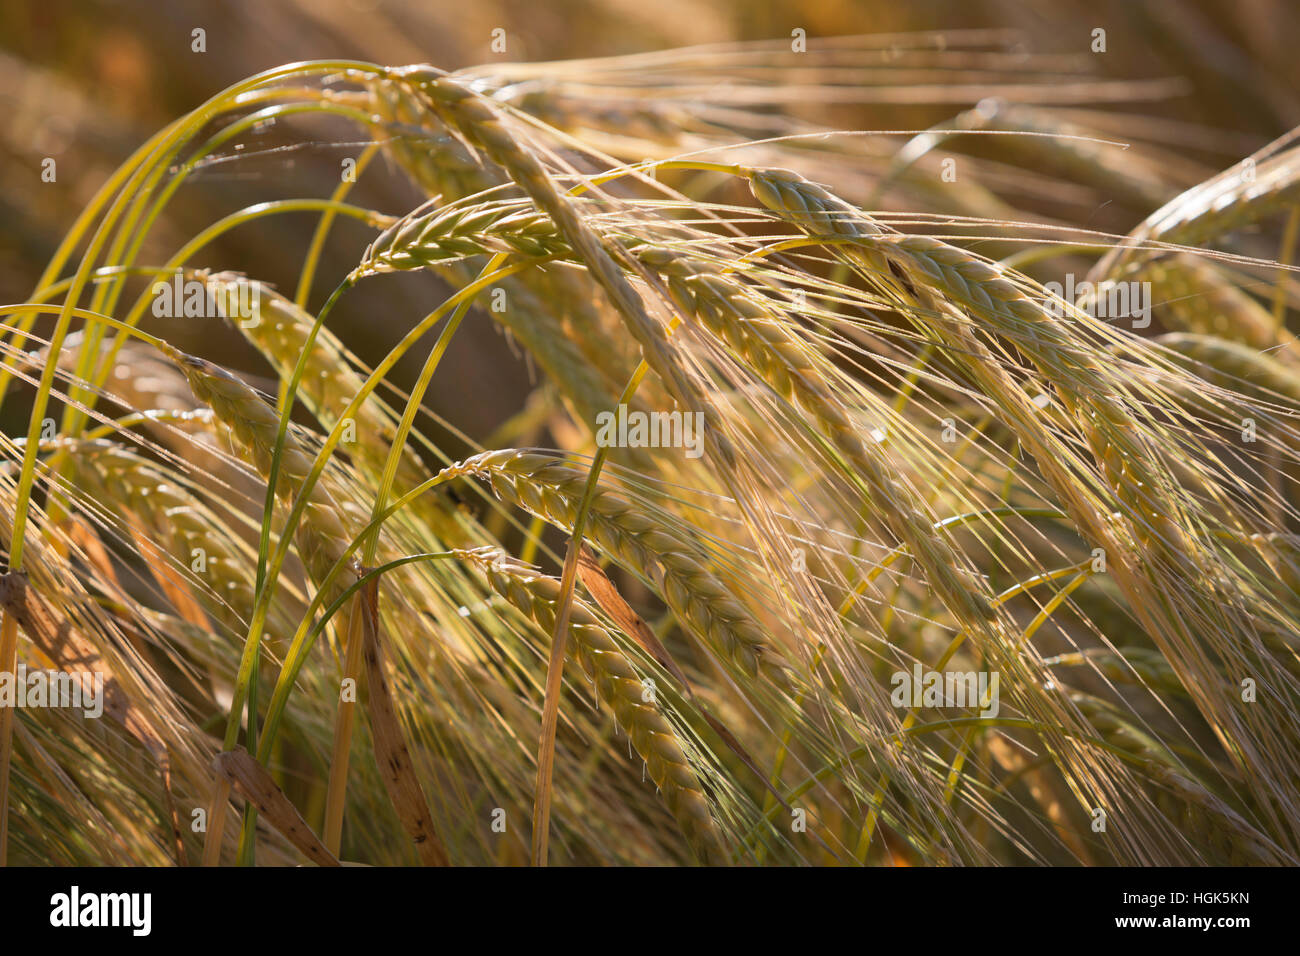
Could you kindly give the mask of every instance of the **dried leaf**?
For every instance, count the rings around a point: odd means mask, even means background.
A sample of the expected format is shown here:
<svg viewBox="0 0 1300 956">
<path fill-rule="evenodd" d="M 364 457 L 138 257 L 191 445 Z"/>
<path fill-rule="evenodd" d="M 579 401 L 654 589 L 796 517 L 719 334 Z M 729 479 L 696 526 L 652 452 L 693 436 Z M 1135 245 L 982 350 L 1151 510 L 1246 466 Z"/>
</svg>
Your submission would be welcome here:
<svg viewBox="0 0 1300 956">
<path fill-rule="evenodd" d="M 450 860 L 436 832 L 424 792 L 415 773 L 385 671 L 383 641 L 378 622 L 378 580 L 370 580 L 364 587 L 361 596 L 363 607 L 363 650 L 368 690 L 368 712 L 376 760 L 391 802 L 403 827 L 412 838 L 422 863 L 427 866 L 450 866 Z"/>
<path fill-rule="evenodd" d="M 667 649 L 618 591 L 613 582 L 600 567 L 595 553 L 584 545 L 579 557 L 578 572 L 579 579 L 600 608 L 614 620 L 621 630 L 634 640 L 678 681 L 688 695 L 694 695 L 690 683 Z"/>
<path fill-rule="evenodd" d="M 262 816 L 268 824 L 275 828 L 310 860 L 322 866 L 340 866 L 339 860 L 326 849 L 288 798 L 273 781 L 266 769 L 242 748 L 220 753 L 213 759 L 213 768 L 232 783 L 234 787 Z"/>
</svg>

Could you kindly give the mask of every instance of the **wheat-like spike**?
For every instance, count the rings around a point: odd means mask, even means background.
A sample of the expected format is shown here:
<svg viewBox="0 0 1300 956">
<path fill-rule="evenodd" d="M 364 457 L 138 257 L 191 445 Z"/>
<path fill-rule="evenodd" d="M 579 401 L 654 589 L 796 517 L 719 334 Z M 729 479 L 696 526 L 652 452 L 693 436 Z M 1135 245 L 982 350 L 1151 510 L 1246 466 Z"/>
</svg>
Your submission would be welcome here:
<svg viewBox="0 0 1300 956">
<path fill-rule="evenodd" d="M 652 317 L 615 256 L 624 254 L 615 244 L 604 241 L 579 215 L 572 199 L 560 190 L 534 153 L 517 140 L 488 99 L 427 65 L 395 70 L 392 75 L 411 85 L 448 124 L 474 146 L 483 150 L 547 215 L 621 315 L 629 332 L 641 347 L 645 360 L 687 409 L 705 412 L 711 407 L 698 385 L 685 371 L 669 346 L 667 328 Z M 719 430 L 713 436 L 712 449 L 724 465 L 727 475 L 733 470 L 737 457 L 728 437 Z"/>
<path fill-rule="evenodd" d="M 333 429 L 350 400 L 362 390 L 365 380 L 349 362 L 345 347 L 327 327 L 320 327 L 312 344 L 297 396 L 325 429 Z M 244 336 L 260 351 L 284 381 L 291 377 L 316 320 L 289 300 L 260 285 L 252 316 L 235 323 Z M 354 427 L 346 430 L 340 448 L 346 450 L 359 472 L 376 481 L 383 475 L 397 427 L 398 415 L 376 394 L 372 392 L 351 417 Z M 443 490 L 435 488 L 415 501 L 414 509 L 442 541 L 467 543 L 454 515 L 455 509 Z M 431 473 L 408 443 L 400 451 L 395 478 L 396 489 L 406 491 L 429 479 Z M 229 295 L 234 284 L 250 281 L 232 273 L 212 275 L 207 282 Z"/>
<path fill-rule="evenodd" d="M 1228 281 L 1217 267 L 1191 254 L 1180 254 L 1154 260 L 1143 266 L 1136 276 L 1137 281 L 1149 281 L 1152 285 L 1152 301 L 1161 307 L 1165 325 L 1171 330 L 1216 336 L 1261 350 L 1275 350 L 1278 357 L 1300 359 L 1300 343 L 1292 333 L 1280 326 L 1259 302 Z"/>
<path fill-rule="evenodd" d="M 409 84 L 383 78 L 373 84 L 372 96 L 377 99 L 377 112 L 400 125 L 387 145 L 394 159 L 428 195 L 448 201 L 480 194 L 507 181 L 500 170 L 472 155 L 459 140 L 453 138 L 428 101 Z M 513 278 L 511 286 L 527 285 L 545 304 L 544 308 L 530 310 L 524 302 L 524 315 L 513 322 L 503 319 L 518 334 L 517 324 L 522 323 L 543 327 L 540 336 L 545 337 L 551 314 L 555 310 L 575 343 L 595 366 L 604 367 L 610 360 L 607 314 L 594 302 L 589 278 L 571 270 L 531 271 Z M 622 387 L 631 371 L 631 364 L 624 369 L 610 369 L 616 387 Z M 520 308 L 520 303 L 512 303 L 510 314 Z M 409 128 L 411 136 L 402 135 L 402 126 Z"/>
<path fill-rule="evenodd" d="M 507 201 L 466 208 L 417 210 L 376 239 L 362 259 L 356 275 L 388 269 L 410 269 L 482 253 L 486 249 L 513 251 L 527 256 L 571 259 L 574 255 L 571 245 L 558 231 L 553 221 L 527 202 Z M 740 353 L 784 396 L 791 397 L 791 383 L 785 380 L 791 372 L 803 381 L 803 390 L 813 388 L 812 380 L 818 376 L 807 361 L 807 350 L 770 317 L 770 312 L 744 296 L 744 286 L 733 282 L 709 262 L 626 236 L 616 240 L 642 262 L 670 280 L 677 303 Z"/>
<path fill-rule="evenodd" d="M 1045 135 L 999 137 L 999 146 L 1009 157 L 1025 166 L 1037 166 L 1045 159 L 1073 181 L 1095 184 L 1108 195 L 1144 211 L 1164 204 L 1170 197 L 1171 190 L 1155 162 L 1138 158 L 1114 145 L 1094 142 L 1092 130 L 1058 118 L 1049 111 L 1018 103 L 988 99 L 959 115 L 952 125 L 955 130 L 983 130 L 1014 131 Z"/>
<path fill-rule="evenodd" d="M 447 77 L 439 86 L 440 73 L 427 67 L 412 67 L 377 82 L 374 95 L 383 101 L 381 110 L 393 110 L 415 134 L 428 140 L 425 150 L 413 149 L 404 137 L 390 143 L 395 159 L 432 196 L 468 197 L 508 181 L 500 170 L 509 170 L 536 200 L 544 194 L 552 204 L 537 202 L 551 220 L 566 203 L 534 156 L 515 141 L 499 120 L 493 106 Z M 631 375 L 635 360 L 625 346 L 615 351 L 612 346 L 626 341 L 611 333 L 608 318 L 592 285 L 592 275 L 608 291 L 611 278 L 564 269 L 544 271 L 533 269 L 505 280 L 510 306 L 492 315 L 529 349 L 575 407 L 581 422 L 590 428 L 598 412 L 608 409 Z M 636 301 L 615 294 L 615 305 L 666 382 L 678 374 L 654 336 L 659 333 Z M 449 129 L 482 147 L 481 135 L 496 145 L 487 151 L 498 167 L 480 163 L 477 155 L 462 163 L 463 144 L 455 141 L 450 176 L 438 160 L 448 149 Z M 448 246 L 432 254 L 438 259 L 449 258 L 440 271 L 454 268 L 454 260 L 468 248 L 451 236 Z M 677 380 L 678 397 L 694 395 L 688 383 Z M 602 252 L 586 244 L 587 257 L 599 260 Z M 581 225 L 570 217 L 564 230 L 565 235 Z M 449 274 L 462 286 L 467 277 L 453 271 Z M 720 439 L 719 453 L 725 456 L 728 450 Z M 511 241 L 527 246 L 530 240 L 519 238 Z M 421 216 L 428 211 L 422 207 L 411 216 Z M 541 224 L 537 219 L 525 227 L 532 229 Z M 452 100 L 460 105 L 448 112 Z M 608 262 L 599 263 L 608 272 Z"/>
<path fill-rule="evenodd" d="M 1113 396 L 1116 391 L 1093 356 L 1081 348 L 1043 302 L 1036 301 L 994 265 L 958 247 L 930 237 L 886 233 L 866 215 L 796 173 L 785 170 L 751 170 L 751 186 L 757 199 L 812 235 L 853 236 L 874 278 L 922 305 L 925 316 L 955 338 L 964 354 L 983 357 L 987 351 L 962 322 L 948 321 L 944 300 L 964 307 L 1027 354 L 1066 399 L 1112 489 L 1130 511 L 1135 538 L 1147 544 L 1158 543 L 1180 560 L 1196 552 L 1171 516 L 1177 514 L 1166 489 L 1169 485 L 1135 437 L 1134 422 Z M 991 358 L 973 364 L 972 372 L 985 379 L 997 376 L 997 363 Z M 1020 391 L 999 380 L 989 392 L 1014 400 Z M 1078 498 L 1066 481 L 1053 481 L 1067 502 Z"/>
<path fill-rule="evenodd" d="M 860 239 L 866 236 L 881 236 L 889 232 L 856 207 L 837 196 L 821 185 L 808 180 L 793 170 L 778 168 L 752 168 L 744 170 L 754 197 L 766 207 L 811 235 Z"/>
<path fill-rule="evenodd" d="M 1058 655 L 1046 663 L 1054 665 L 1077 666 L 1092 666 L 1111 681 L 1128 684 L 1140 682 L 1153 689 L 1163 690 L 1181 696 L 1186 696 L 1186 691 L 1173 668 L 1159 651 L 1138 647 L 1121 647 L 1113 651 L 1107 648 L 1101 648 Z"/>
<path fill-rule="evenodd" d="M 597 129 L 617 132 L 621 138 L 631 138 L 670 146 L 682 143 L 682 131 L 701 126 L 701 121 L 689 111 L 682 109 L 674 99 L 653 99 L 645 97 L 597 100 L 588 98 L 574 98 L 552 88 L 533 88 L 517 98 L 517 107 L 556 129 L 575 132 Z"/>
<path fill-rule="evenodd" d="M 502 181 L 500 176 L 493 176 L 462 142 L 451 134 L 410 85 L 392 78 L 379 77 L 368 83 L 368 107 L 386 123 L 391 136 L 385 141 L 385 149 L 429 196 L 463 197 L 477 193 Z"/>
<path fill-rule="evenodd" d="M 188 404 L 193 408 L 193 400 L 183 379 L 172 365 L 158 355 L 152 347 L 137 341 L 127 341 L 117 351 L 114 362 L 105 379 L 105 389 L 126 406 L 135 409 L 164 407 L 182 409 Z M 84 332 L 77 332 L 68 336 L 59 352 L 58 367 L 72 373 L 86 347 Z M 21 367 L 27 370 L 39 370 L 48 363 L 50 353 L 47 345 L 27 353 Z M 106 360 L 114 345 L 112 339 L 99 342 L 99 361 Z"/>
<path fill-rule="evenodd" d="M 576 348 L 618 389 L 626 383 L 633 366 L 625 355 L 613 366 L 611 347 L 617 339 L 609 334 L 608 315 L 594 298 L 589 277 L 572 270 L 532 270 L 509 279 L 511 306 L 505 313 L 493 313 L 493 318 L 502 321 L 546 365 L 547 353 L 537 350 L 529 341 L 544 344 L 569 339 L 549 347 L 549 353 Z M 390 121 L 395 136 L 385 143 L 396 163 L 430 196 L 445 200 L 464 199 L 501 185 L 505 180 L 501 172 L 489 164 L 483 164 L 452 136 L 427 101 L 407 83 L 382 78 L 374 83 L 370 96 L 375 100 L 375 111 Z M 564 385 L 574 400 L 582 404 L 582 383 L 570 383 L 567 379 L 587 368 L 580 361 L 552 378 Z M 524 286 L 531 292 L 526 296 L 514 294 Z M 557 335 L 555 331 L 561 325 L 567 335 Z M 425 213 L 424 206 L 411 215 Z"/>
<path fill-rule="evenodd" d="M 246 571 L 248 563 L 211 513 L 195 496 L 152 463 L 113 441 L 68 439 L 57 444 L 73 452 L 70 458 L 83 487 L 97 489 L 96 499 L 105 503 L 119 500 L 149 526 L 166 551 L 185 564 L 197 548 L 205 554 L 205 581 L 217 598 L 210 601 L 203 588 L 198 591 L 214 615 L 233 627 L 242 627 L 254 604 L 254 586 Z"/>
<path fill-rule="evenodd" d="M 571 654 L 595 683 L 600 697 L 606 701 L 640 757 L 700 863 L 725 865 L 729 860 L 703 788 L 674 730 L 653 701 L 646 702 L 642 680 L 599 619 L 585 603 L 575 597 L 570 616 Z M 455 552 L 484 571 L 493 589 L 548 633 L 553 629 L 561 582 L 492 547 Z"/>
<path fill-rule="evenodd" d="M 1229 389 L 1240 391 L 1246 383 L 1287 398 L 1300 404 L 1300 378 L 1294 370 L 1249 346 L 1214 336 L 1180 332 L 1167 334 L 1157 337 L 1156 342 L 1190 361 L 1199 376 Z"/>
<path fill-rule="evenodd" d="M 229 372 L 195 356 L 178 353 L 174 358 L 197 398 L 211 407 L 218 420 L 229 430 L 236 446 L 250 463 L 265 477 L 269 477 L 273 453 L 279 428 L 279 417 L 274 409 L 251 388 Z M 299 552 L 308 571 L 317 581 L 322 580 L 353 539 L 342 519 L 343 510 L 318 480 L 311 489 L 296 534 Z M 277 494 L 287 501 L 293 501 L 310 471 L 314 458 L 292 435 L 287 435 L 281 456 Z M 336 590 L 344 587 L 336 581 Z"/>
<path fill-rule="evenodd" d="M 591 353 L 609 340 L 608 335 L 586 335 L 583 330 L 595 327 L 592 315 L 576 303 L 590 298 L 590 291 L 573 288 L 569 274 L 558 272 L 547 275 L 532 271 L 505 280 L 508 308 L 488 313 L 525 347 L 573 405 L 578 421 L 590 429 L 599 413 L 611 407 L 618 392 L 630 376 L 630 367 L 614 353 L 586 354 L 582 343 L 592 343 Z M 447 253 L 441 244 L 450 241 L 454 244 L 469 237 L 422 235 L 415 234 L 389 247 L 384 254 L 393 270 L 431 267 L 460 287 L 473 279 L 459 264 L 459 253 Z M 544 217 L 554 248 L 569 248 L 559 240 L 549 219 Z M 561 286 L 557 295 L 540 294 L 535 288 L 545 290 L 549 284 Z M 353 275 L 360 277 L 374 271 L 364 262 Z M 568 317 L 583 316 L 574 327 L 566 327 Z M 644 458 L 640 450 L 630 449 L 633 458 Z M 501 244 L 511 244 L 508 235 Z M 505 218 L 517 219 L 512 213 Z"/>
<path fill-rule="evenodd" d="M 1079 692 L 1070 693 L 1070 700 L 1105 742 L 1137 758 L 1144 773 L 1163 788 L 1153 800 L 1158 808 L 1201 846 L 1212 849 L 1224 862 L 1234 865 L 1278 865 L 1284 862 L 1275 845 L 1224 802 L 1191 776 L 1166 748 L 1133 724 L 1114 708 L 1098 698 Z"/>
<path fill-rule="evenodd" d="M 624 358 L 616 360 L 585 279 L 566 270 L 532 271 L 506 279 L 509 307 L 491 313 L 533 354 L 551 379 L 558 383 L 576 407 L 580 421 L 590 424 L 627 380 L 632 370 Z M 543 259 L 557 247 L 566 249 L 549 218 L 527 203 L 504 201 L 461 207 L 438 206 L 436 197 L 392 225 L 369 246 L 352 275 L 353 280 L 377 273 L 431 267 L 463 286 L 469 277 L 455 268 L 465 259 L 493 252 L 511 252 Z M 432 111 L 402 84 L 386 83 L 386 94 L 399 98 L 409 123 L 419 122 L 421 130 L 440 122 Z M 405 145 L 394 149 L 395 158 L 424 188 L 436 193 L 441 183 L 431 177 L 426 154 Z M 495 182 L 484 167 L 458 173 L 458 194 L 469 195 Z"/>
<path fill-rule="evenodd" d="M 1145 545 L 1159 548 L 1179 563 L 1195 560 L 1199 550 L 1175 520 L 1179 512 L 1171 493 L 1171 480 L 1137 439 L 1138 431 L 1131 416 L 1114 396 L 1119 393 L 1096 361 L 1069 338 L 1059 320 L 988 263 L 959 248 L 928 237 L 906 236 L 888 244 L 888 260 L 912 276 L 923 300 L 936 300 L 930 288 L 938 289 L 946 299 L 959 303 L 1013 342 L 1030 357 L 1055 387 L 1071 412 L 1109 486 L 1126 510 L 1134 539 Z M 991 358 L 972 336 L 963 343 L 982 359 L 980 375 L 996 375 Z M 1057 490 L 1064 492 L 1066 485 L 1056 481 Z M 1008 395 L 1006 387 L 991 393 Z"/>
<path fill-rule="evenodd" d="M 752 676 L 761 672 L 777 680 L 784 679 L 785 665 L 760 626 L 730 592 L 727 585 L 705 567 L 706 556 L 686 538 L 674 532 L 608 488 L 594 495 L 589 514 L 591 538 L 607 553 L 625 567 L 648 578 L 682 623 Z M 444 478 L 475 475 L 488 478 L 499 497 L 569 532 L 588 479 L 586 472 L 550 455 L 508 449 L 476 455 L 441 472 Z"/>
<path fill-rule="evenodd" d="M 1300 201 L 1300 149 L 1292 148 L 1255 166 L 1252 174 L 1247 171 L 1252 167 L 1243 166 L 1236 174 L 1222 176 L 1208 184 L 1196 188 L 1171 201 L 1148 220 L 1147 238 L 1160 241 L 1185 245 L 1199 245 L 1214 237 L 1259 221 Z"/>
<path fill-rule="evenodd" d="M 369 245 L 353 273 L 354 278 L 382 272 L 413 269 L 490 253 L 516 253 L 529 257 L 545 257 L 568 249 L 567 243 L 561 242 L 549 217 L 530 205 L 522 205 L 516 201 L 498 201 L 471 206 L 425 206 L 389 227 Z"/>
<path fill-rule="evenodd" d="M 420 208 L 394 225 L 372 243 L 351 276 L 355 279 L 382 272 L 432 268 L 461 286 L 471 277 L 458 268 L 461 260 L 490 252 L 513 252 L 528 257 L 544 258 L 570 248 L 558 235 L 551 220 L 529 204 L 515 201 L 460 208 Z M 548 275 L 533 271 L 506 280 L 508 308 L 489 313 L 529 350 L 552 380 L 557 382 L 574 405 L 580 421 L 590 426 L 599 412 L 610 407 L 614 396 L 630 374 L 629 367 L 618 381 L 620 361 L 609 369 L 613 355 L 584 355 L 582 343 L 608 342 L 606 336 L 586 334 L 599 325 L 589 310 L 576 304 L 590 299 L 590 291 L 573 288 L 573 276 L 559 272 Z M 535 288 L 545 289 L 559 285 L 559 295 L 539 295 Z M 578 318 L 574 328 L 565 328 L 566 320 Z M 566 304 L 557 313 L 556 303 Z"/>
<path fill-rule="evenodd" d="M 904 541 L 932 581 L 944 582 L 946 597 L 957 604 L 953 611 L 979 619 L 991 616 L 991 607 L 974 580 L 976 576 L 946 540 L 935 534 L 919 496 L 895 476 L 895 468 L 879 444 L 861 437 L 861 430 L 835 400 L 824 373 L 812 359 L 812 352 L 739 281 L 696 259 L 661 248 L 639 249 L 639 259 L 666 277 L 676 304 L 734 350 L 778 394 L 793 401 L 814 417 L 817 425 L 865 482 L 877 511 L 900 540 Z"/>
<path fill-rule="evenodd" d="M 1245 163 L 1181 194 L 1155 212 L 1119 245 L 1109 251 L 1090 271 L 1089 280 L 1115 279 L 1143 265 L 1148 260 L 1163 255 L 1162 250 L 1139 248 L 1154 242 L 1188 245 L 1200 245 L 1222 234 L 1259 221 L 1300 201 L 1300 147 L 1292 147 L 1261 163 Z"/>
<path fill-rule="evenodd" d="M 844 255 L 890 295 L 912 304 L 903 313 L 930 332 L 939 334 L 953 346 L 952 352 L 988 394 L 997 398 L 1085 538 L 1104 547 L 1108 554 L 1124 555 L 1128 545 L 1115 535 L 1108 518 L 1060 463 L 1060 444 L 1043 425 L 1041 414 L 974 332 L 958 304 L 998 332 L 1011 338 L 1058 388 L 1075 415 L 1111 488 L 1128 508 L 1133 536 L 1140 541 L 1158 542 L 1173 561 L 1184 565 L 1196 553 L 1170 515 L 1177 513 L 1152 496 L 1156 485 L 1131 437 L 1132 423 L 1115 404 L 1110 385 L 1102 380 L 1095 361 L 1077 346 L 1042 304 L 1033 301 L 994 266 L 958 248 L 928 237 L 888 233 L 863 213 L 790 170 L 750 169 L 751 190 L 761 203 L 811 236 L 853 239 Z M 1131 586 L 1145 590 L 1146 585 L 1130 577 Z M 1120 562 L 1131 567 L 1131 557 Z"/>
<path fill-rule="evenodd" d="M 668 279 L 676 303 L 739 353 L 763 379 L 785 398 L 795 398 L 835 434 L 852 433 L 851 423 L 833 400 L 820 372 L 810 363 L 808 350 L 771 316 L 770 311 L 748 296 L 743 285 L 730 279 L 705 260 L 633 240 L 623 242 L 643 263 Z M 374 242 L 363 258 L 358 275 L 383 268 L 408 269 L 484 251 L 478 245 L 486 229 L 492 233 L 492 248 L 509 249 L 530 256 L 567 258 L 573 255 L 570 245 L 557 231 L 553 222 L 530 205 L 511 201 L 466 209 L 436 210 L 415 215 L 407 225 L 399 223 Z"/>
</svg>

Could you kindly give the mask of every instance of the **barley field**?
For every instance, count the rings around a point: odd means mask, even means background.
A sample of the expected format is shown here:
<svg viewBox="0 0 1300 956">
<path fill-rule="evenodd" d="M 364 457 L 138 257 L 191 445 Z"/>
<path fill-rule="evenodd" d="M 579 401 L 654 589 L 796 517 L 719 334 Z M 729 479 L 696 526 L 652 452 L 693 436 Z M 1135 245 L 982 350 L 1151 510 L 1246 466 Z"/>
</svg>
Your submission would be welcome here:
<svg viewBox="0 0 1300 956">
<path fill-rule="evenodd" d="M 386 7 L 367 25 L 365 57 L 321 51 L 228 69 L 229 24 L 191 9 L 120 26 L 114 90 L 153 77 L 134 124 L 107 134 L 68 66 L 63 152 L 14 139 L 56 84 L 15 87 L 2 205 L 12 212 L 1 251 L 0 357 L 0 861 L 25 865 L 615 866 L 1294 865 L 1300 862 L 1300 202 L 1300 86 L 1281 38 L 1300 35 L 1287 3 L 1188 3 L 1179 15 L 1153 3 L 1061 4 L 1060 18 L 1017 23 L 1002 3 L 920 7 L 911 23 L 889 4 L 785 10 L 720 3 L 701 4 L 702 39 L 671 17 L 671 46 L 612 3 L 551 45 L 553 22 L 523 46 L 502 5 L 462 24 L 445 62 L 385 56 L 385 31 L 425 15 Z M 324 3 L 293 51 L 344 14 Z M 276 4 L 235 8 L 294 30 Z M 29 69 L 0 49 L 0 74 Z"/>
</svg>

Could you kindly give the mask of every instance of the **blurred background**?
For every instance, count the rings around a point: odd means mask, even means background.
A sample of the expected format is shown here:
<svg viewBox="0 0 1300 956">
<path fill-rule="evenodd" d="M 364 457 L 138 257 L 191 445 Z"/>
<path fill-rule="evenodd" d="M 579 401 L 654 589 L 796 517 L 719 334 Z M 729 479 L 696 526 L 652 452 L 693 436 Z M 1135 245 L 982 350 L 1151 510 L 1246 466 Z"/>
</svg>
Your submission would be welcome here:
<svg viewBox="0 0 1300 956">
<path fill-rule="evenodd" d="M 1039 103 L 1051 85 L 1049 63 L 1081 63 L 1101 80 L 1155 81 L 1118 98 L 1099 85 L 1095 103 L 1073 94 L 1066 106 L 1130 116 L 1180 158 L 1214 173 L 1300 123 L 1300 5 L 1291 0 L 1062 0 L 1034 3 L 1000 0 L 806 0 L 794 4 L 758 0 L 477 0 L 471 3 L 418 0 L 116 0 L 5 0 L 0 15 L 0 302 L 26 300 L 52 252 L 87 200 L 124 159 L 158 129 L 249 74 L 291 61 L 339 57 L 395 64 L 427 62 L 443 68 L 635 54 L 681 46 L 789 38 L 795 28 L 806 31 L 810 49 L 831 35 L 991 29 L 988 45 L 1014 78 L 1017 61 L 1033 65 Z M 221 215 L 263 199 L 328 195 L 338 182 L 339 159 L 359 153 L 363 133 L 318 121 L 282 122 L 257 134 L 240 152 L 199 169 L 177 196 L 151 242 L 160 260 Z M 492 321 L 466 323 L 428 401 L 476 438 L 516 410 L 529 390 L 530 369 Z M 816 95 L 781 107 L 786 116 L 851 129 L 924 129 L 976 104 L 984 95 L 979 83 L 953 84 L 900 67 L 896 72 L 862 72 L 862 83 L 894 88 L 888 102 L 823 102 Z M 447 293 L 431 276 L 393 276 L 344 301 L 330 323 L 362 358 L 372 362 Z M 201 265 L 245 271 L 291 294 L 316 217 L 301 215 L 265 218 L 254 228 L 235 230 L 208 251 Z M 398 215 L 424 198 L 391 163 L 376 163 L 350 199 Z M 315 307 L 363 251 L 373 233 L 350 221 L 336 223 L 312 296 Z M 261 361 L 234 335 L 212 336 L 197 328 L 184 333 L 204 340 L 203 355 L 249 373 L 256 383 Z M 1123 233 L 1142 219 L 1142 209 L 1101 204 L 1092 216 L 1070 218 Z M 1018 214 L 1053 216 L 1059 195 L 1016 195 Z M 501 383 L 490 399 L 477 387 L 473 408 L 457 400 L 484 379 Z M 1090 53 L 1091 30 L 1106 29 L 1106 53 Z M 57 161 L 57 182 L 41 182 L 43 159 Z M 191 50 L 193 29 L 206 31 L 206 53 Z M 492 50 L 493 30 L 505 30 L 505 53 Z M 409 381 L 415 357 L 394 378 Z M 836 82 L 851 88 L 856 77 L 843 74 Z"/>
</svg>

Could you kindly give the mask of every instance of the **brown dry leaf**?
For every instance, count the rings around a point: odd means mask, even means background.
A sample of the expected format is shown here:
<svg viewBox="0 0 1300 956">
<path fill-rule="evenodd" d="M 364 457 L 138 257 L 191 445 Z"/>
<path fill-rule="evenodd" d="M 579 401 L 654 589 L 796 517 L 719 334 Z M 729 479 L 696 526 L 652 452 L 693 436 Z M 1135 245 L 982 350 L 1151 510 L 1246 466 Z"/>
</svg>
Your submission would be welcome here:
<svg viewBox="0 0 1300 956">
<path fill-rule="evenodd" d="M 378 621 L 378 581 L 372 578 L 364 587 L 360 596 L 363 606 L 363 649 L 368 690 L 367 711 L 371 728 L 376 760 L 391 802 L 403 827 L 412 838 L 422 863 L 427 866 L 449 867 L 450 860 L 436 832 L 425 795 L 416 775 L 385 672 L 383 640 Z"/>
<path fill-rule="evenodd" d="M 213 767 L 217 773 L 231 781 L 235 789 L 277 830 L 311 861 L 323 866 L 340 866 L 339 860 L 329 852 L 312 831 L 293 804 L 274 782 L 267 771 L 243 747 L 220 753 L 213 759 Z"/>
<path fill-rule="evenodd" d="M 165 561 L 149 561 L 149 570 L 178 616 L 187 622 L 206 631 L 210 626 L 209 621 L 190 584 L 175 568 Z M 148 537 L 133 524 L 128 527 L 134 544 L 139 554 L 150 554 L 153 547 Z"/>
<path fill-rule="evenodd" d="M 687 678 L 663 644 L 620 594 L 613 582 L 600 567 L 595 553 L 584 544 L 580 553 L 578 567 L 579 579 L 600 608 L 614 620 L 622 631 L 634 640 L 679 682 L 688 696 L 693 696 L 693 691 Z"/>
</svg>

